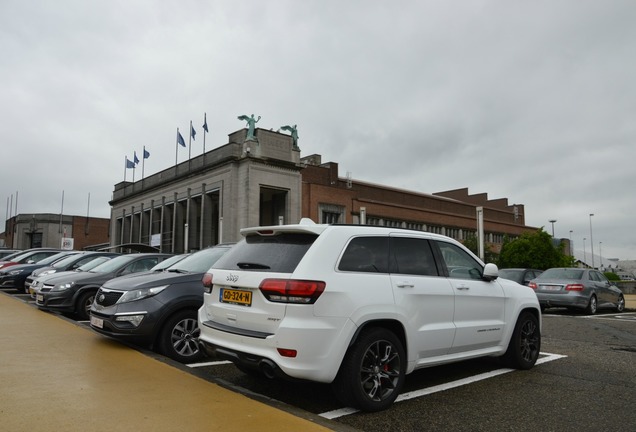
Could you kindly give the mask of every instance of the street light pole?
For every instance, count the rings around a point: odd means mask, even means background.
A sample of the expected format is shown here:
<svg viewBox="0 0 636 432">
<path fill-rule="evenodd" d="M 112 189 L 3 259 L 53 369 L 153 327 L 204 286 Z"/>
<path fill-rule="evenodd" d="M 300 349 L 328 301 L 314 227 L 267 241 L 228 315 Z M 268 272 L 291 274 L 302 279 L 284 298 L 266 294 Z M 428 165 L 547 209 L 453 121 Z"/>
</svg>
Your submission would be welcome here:
<svg viewBox="0 0 636 432">
<path fill-rule="evenodd" d="M 599 270 L 603 271 L 603 263 L 602 254 L 602 250 L 601 245 L 602 247 L 602 242 L 599 242 L 599 260 L 600 258 Z"/>
<path fill-rule="evenodd" d="M 587 268 L 588 264 L 587 266 L 586 251 L 585 247 L 586 239 L 587 238 L 583 238 L 584 254 L 584 264 Z"/>
<path fill-rule="evenodd" d="M 573 230 L 571 230 L 569 231 L 570 237 L 570 245 L 569 249 L 570 253 L 570 256 L 573 256 L 573 251 L 572 236 Z"/>
<path fill-rule="evenodd" d="M 558 221 L 554 219 L 552 219 L 548 221 L 552 224 L 552 236 L 554 239 L 554 223 Z"/>
<path fill-rule="evenodd" d="M 590 224 L 590 232 L 591 246 L 592 262 L 592 266 L 593 270 L 595 268 L 594 259 L 593 244 L 592 225 L 592 216 L 594 216 L 595 215 L 591 213 L 589 214 Z"/>
</svg>

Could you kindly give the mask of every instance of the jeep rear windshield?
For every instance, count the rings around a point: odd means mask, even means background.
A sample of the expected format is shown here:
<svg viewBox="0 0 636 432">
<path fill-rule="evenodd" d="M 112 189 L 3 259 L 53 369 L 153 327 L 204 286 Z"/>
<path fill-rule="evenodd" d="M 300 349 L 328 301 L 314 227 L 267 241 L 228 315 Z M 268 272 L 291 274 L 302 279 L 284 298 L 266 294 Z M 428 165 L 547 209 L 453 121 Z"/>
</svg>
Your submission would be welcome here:
<svg viewBox="0 0 636 432">
<path fill-rule="evenodd" d="M 213 265 L 212 269 L 260 271 L 283 273 L 292 273 L 309 248 L 316 239 L 318 235 L 299 233 L 284 233 L 270 236 L 262 236 L 257 234 L 249 235 L 231 249 Z"/>
</svg>

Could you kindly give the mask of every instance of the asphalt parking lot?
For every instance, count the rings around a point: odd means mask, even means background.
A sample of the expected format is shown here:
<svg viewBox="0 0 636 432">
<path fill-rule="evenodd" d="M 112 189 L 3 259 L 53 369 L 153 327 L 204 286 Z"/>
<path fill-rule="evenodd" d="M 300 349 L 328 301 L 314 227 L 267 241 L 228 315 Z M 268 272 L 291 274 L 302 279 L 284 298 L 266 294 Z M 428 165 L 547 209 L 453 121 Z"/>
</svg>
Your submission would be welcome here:
<svg viewBox="0 0 636 432">
<path fill-rule="evenodd" d="M 127 356 L 127 362 L 145 358 L 159 359 L 162 366 L 195 378 L 196 392 L 209 392 L 216 401 L 238 396 L 241 403 L 252 401 L 269 409 L 255 411 L 252 423 L 243 423 L 241 418 L 235 418 L 242 430 L 326 430 L 402 431 L 561 430 L 599 430 L 632 431 L 636 429 L 636 419 L 632 411 L 636 401 L 636 311 L 630 310 L 624 313 L 601 313 L 594 316 L 575 315 L 556 309 L 544 313 L 542 355 L 537 365 L 529 371 L 514 371 L 502 368 L 496 359 L 483 359 L 420 370 L 409 376 L 403 393 L 391 409 L 373 414 L 357 412 L 338 405 L 327 385 L 273 381 L 243 374 L 231 364 L 211 358 L 199 364 L 182 365 L 143 350 L 137 350 L 143 355 Z M 190 413 L 183 429 L 169 429 L 167 421 L 154 430 L 227 430 L 233 414 L 228 410 L 225 418 L 211 421 Z M 67 343 L 90 343 L 93 350 L 136 351 L 94 333 L 82 322 L 75 324 L 83 339 Z M 125 416 L 114 416 L 106 426 L 92 423 L 86 430 L 144 430 L 138 423 L 128 423 Z M 137 402 L 145 418 L 170 414 L 179 416 L 179 408 L 158 404 L 162 411 L 156 414 L 147 404 L 129 400 L 132 412 Z M 26 352 L 20 365 L 39 365 L 46 361 L 47 352 L 34 346 L 33 353 Z M 0 412 L 3 419 L 11 421 L 12 413 L 7 411 L 12 390 L 4 384 L 0 393 Z M 34 327 L 25 323 L 22 334 L 7 334 L 7 326 L 0 328 L 0 338 L 6 347 L 14 337 L 28 338 Z M 189 410 L 199 414 L 211 409 L 210 401 L 199 397 L 189 398 Z M 73 387 L 76 395 L 57 395 L 64 400 L 82 399 L 84 391 L 80 376 L 76 377 L 69 371 L 69 379 L 81 380 Z M 29 424 L 26 418 L 22 430 L 51 430 L 48 423 Z M 112 412 L 118 403 L 104 398 L 103 412 Z M 154 397 L 161 400 L 161 391 L 168 395 L 177 390 L 163 387 Z M 27 304 L 31 303 L 27 296 L 5 292 Z M 51 347 L 59 355 L 65 345 L 58 343 Z M 69 412 L 69 425 L 76 418 L 72 408 L 66 408 Z M 3 380 L 9 379 L 12 371 L 2 370 Z M 41 384 L 54 397 L 51 383 Z M 90 362 L 90 357 L 72 361 Z M 148 374 L 140 374 L 139 379 L 148 379 Z M 179 388 L 179 392 L 189 393 L 189 389 Z M 33 412 L 44 409 L 34 405 Z M 30 370 L 21 367 L 21 373 Z"/>
</svg>

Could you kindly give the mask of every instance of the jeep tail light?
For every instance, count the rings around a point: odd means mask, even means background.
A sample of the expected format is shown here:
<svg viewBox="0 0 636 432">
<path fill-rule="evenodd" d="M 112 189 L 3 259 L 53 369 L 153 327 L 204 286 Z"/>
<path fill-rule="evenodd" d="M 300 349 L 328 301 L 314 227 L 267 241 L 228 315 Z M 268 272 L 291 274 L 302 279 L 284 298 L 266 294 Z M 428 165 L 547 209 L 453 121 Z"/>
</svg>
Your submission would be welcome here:
<svg viewBox="0 0 636 432">
<path fill-rule="evenodd" d="M 569 284 L 565 286 L 565 290 L 568 291 L 583 291 L 584 287 L 582 284 Z"/>
<path fill-rule="evenodd" d="M 210 273 L 205 273 L 202 279 L 203 286 L 204 288 L 204 292 L 209 294 L 212 292 L 213 282 L 213 275 Z"/>
<path fill-rule="evenodd" d="M 528 286 L 534 290 L 538 289 L 537 288 L 537 284 L 534 282 L 529 282 L 529 285 Z"/>
<path fill-rule="evenodd" d="M 297 350 L 291 349 L 277 348 L 277 350 L 281 356 L 285 357 L 294 358 L 297 356 Z"/>
<path fill-rule="evenodd" d="M 299 304 L 314 304 L 325 289 L 325 282 L 320 281 L 300 280 L 274 279 L 264 279 L 259 287 L 260 290 L 267 299 L 272 302 Z"/>
</svg>

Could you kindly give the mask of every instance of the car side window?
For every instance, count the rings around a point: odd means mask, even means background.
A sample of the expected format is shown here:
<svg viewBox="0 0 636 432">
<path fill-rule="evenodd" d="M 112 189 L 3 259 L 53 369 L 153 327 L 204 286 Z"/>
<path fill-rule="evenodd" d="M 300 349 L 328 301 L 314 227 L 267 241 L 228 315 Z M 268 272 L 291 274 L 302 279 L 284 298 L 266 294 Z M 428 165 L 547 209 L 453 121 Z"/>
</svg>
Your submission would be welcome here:
<svg viewBox="0 0 636 432">
<path fill-rule="evenodd" d="M 344 271 L 382 273 L 388 273 L 388 263 L 389 249 L 388 247 L 389 241 L 388 237 L 356 237 L 350 241 L 338 265 L 338 270 Z"/>
<path fill-rule="evenodd" d="M 453 244 L 441 241 L 436 241 L 445 263 L 450 278 L 459 279 L 481 279 L 483 274 L 483 269 L 480 263 L 474 259 L 464 250 Z"/>
<path fill-rule="evenodd" d="M 428 240 L 424 239 L 400 237 L 391 237 L 391 267 L 390 269 L 391 273 L 431 276 L 438 276 L 439 274 L 434 258 L 433 253 Z"/>
</svg>

